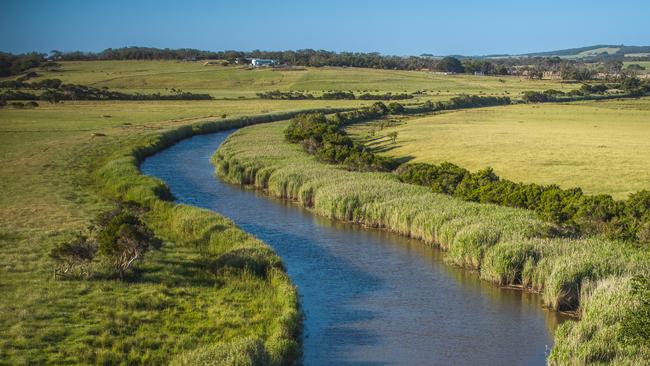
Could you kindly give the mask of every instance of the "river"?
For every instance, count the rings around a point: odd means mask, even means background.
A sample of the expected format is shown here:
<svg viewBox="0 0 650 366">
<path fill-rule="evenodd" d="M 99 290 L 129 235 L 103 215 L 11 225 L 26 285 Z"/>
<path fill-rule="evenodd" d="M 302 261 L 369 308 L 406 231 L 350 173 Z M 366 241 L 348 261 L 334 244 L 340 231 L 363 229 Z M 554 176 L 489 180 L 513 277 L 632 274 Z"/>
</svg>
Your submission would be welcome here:
<svg viewBox="0 0 650 366">
<path fill-rule="evenodd" d="M 232 130 L 187 139 L 145 160 L 141 166 L 143 174 L 158 177 L 167 183 L 178 202 L 209 209 L 232 219 L 238 226 L 272 246 L 285 263 L 289 275 L 299 292 L 302 309 L 305 315 L 303 337 L 303 364 L 309 365 L 543 365 L 551 345 L 553 331 L 561 319 L 556 313 L 543 309 L 538 295 L 510 289 L 503 289 L 478 279 L 476 274 L 444 263 L 442 253 L 417 241 L 379 230 L 369 230 L 317 216 L 296 205 L 267 197 L 255 191 L 224 183 L 216 177 L 209 159 Z"/>
</svg>

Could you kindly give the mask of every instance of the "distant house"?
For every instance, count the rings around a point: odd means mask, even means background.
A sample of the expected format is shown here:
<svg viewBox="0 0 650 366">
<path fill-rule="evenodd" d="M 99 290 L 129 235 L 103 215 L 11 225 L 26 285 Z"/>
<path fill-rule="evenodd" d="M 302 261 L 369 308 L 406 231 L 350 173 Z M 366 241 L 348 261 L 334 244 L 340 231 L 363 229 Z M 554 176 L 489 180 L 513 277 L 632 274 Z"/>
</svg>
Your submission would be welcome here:
<svg viewBox="0 0 650 366">
<path fill-rule="evenodd" d="M 485 73 L 481 71 L 475 71 L 474 74 L 476 76 L 485 76 Z"/>
<path fill-rule="evenodd" d="M 259 59 L 253 58 L 251 61 L 251 65 L 254 67 L 259 67 L 272 66 L 276 64 L 276 62 L 275 60 L 267 59 Z"/>
<path fill-rule="evenodd" d="M 560 80 L 562 79 L 561 73 L 558 71 L 544 71 L 542 75 L 542 77 L 543 79 Z"/>
</svg>

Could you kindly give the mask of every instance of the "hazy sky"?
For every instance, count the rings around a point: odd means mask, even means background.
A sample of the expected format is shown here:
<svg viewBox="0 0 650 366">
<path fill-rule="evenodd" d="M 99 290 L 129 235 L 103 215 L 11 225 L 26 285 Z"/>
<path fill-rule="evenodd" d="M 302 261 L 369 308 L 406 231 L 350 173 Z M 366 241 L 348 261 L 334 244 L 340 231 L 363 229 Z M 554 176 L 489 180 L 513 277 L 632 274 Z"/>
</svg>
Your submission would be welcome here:
<svg viewBox="0 0 650 366">
<path fill-rule="evenodd" d="M 421 1 L 417 0 L 371 1 L 335 0 L 325 1 L 237 0 L 219 1 L 82 0 L 1 0 L 0 5 L 0 50 L 12 52 L 63 50 L 98 51 L 109 47 L 142 46 L 215 50 L 279 50 L 309 48 L 342 51 L 380 52 L 384 54 L 413 55 L 424 53 L 473 55 L 503 53 L 521 53 L 604 44 L 650 45 L 650 0 L 618 1 L 583 0 L 491 1 Z"/>
</svg>

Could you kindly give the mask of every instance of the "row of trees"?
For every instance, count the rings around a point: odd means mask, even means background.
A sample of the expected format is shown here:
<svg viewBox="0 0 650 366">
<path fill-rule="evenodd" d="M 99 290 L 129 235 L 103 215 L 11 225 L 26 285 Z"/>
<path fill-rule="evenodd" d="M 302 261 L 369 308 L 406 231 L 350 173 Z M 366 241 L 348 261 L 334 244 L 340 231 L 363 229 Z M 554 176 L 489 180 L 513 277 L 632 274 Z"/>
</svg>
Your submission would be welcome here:
<svg viewBox="0 0 650 366">
<path fill-rule="evenodd" d="M 31 53 L 16 55 L 8 53 L 0 52 L 0 77 L 3 77 L 21 74 L 27 70 L 32 68 L 37 67 L 46 62 L 44 54 L 35 53 Z"/>
<path fill-rule="evenodd" d="M 158 93 L 148 94 L 144 94 L 138 93 L 132 94 L 110 90 L 106 88 L 98 88 L 76 84 L 64 84 L 58 79 L 46 79 L 36 82 L 28 82 L 16 80 L 5 81 L 0 83 L 0 88 L 16 88 L 0 93 L 0 100 L 42 100 L 54 103 L 67 100 L 209 100 L 213 98 L 208 94 L 200 94 L 188 92 L 177 89 L 172 89 L 172 94 L 162 94 Z"/>
<path fill-rule="evenodd" d="M 387 69 L 412 70 L 428 69 L 445 72 L 464 73 L 470 73 L 479 72 L 491 75 L 504 75 L 518 72 L 520 68 L 524 67 L 534 75 L 539 71 L 559 71 L 563 68 L 574 67 L 569 71 L 575 76 L 575 70 L 585 70 L 581 61 L 562 59 L 558 57 L 516 57 L 493 59 L 461 57 L 451 57 L 437 58 L 429 55 L 425 56 L 398 56 L 382 55 L 378 53 L 336 52 L 310 49 L 279 51 L 264 51 L 256 50 L 247 52 L 230 50 L 216 52 L 193 49 L 163 49 L 143 47 L 127 47 L 115 49 L 110 48 L 97 53 L 51 51 L 51 57 L 55 60 L 186 60 L 219 59 L 242 63 L 251 58 L 273 59 L 282 64 L 297 66 L 306 66 L 319 67 L 323 66 L 356 67 Z M 604 67 L 609 70 L 616 64 L 614 60 Z"/>
<path fill-rule="evenodd" d="M 522 98 L 525 103 L 538 103 L 579 100 L 607 97 L 636 97 L 650 94 L 650 82 L 641 80 L 635 77 L 626 77 L 615 83 L 584 84 L 578 89 L 567 92 L 551 89 L 542 92 L 534 91 L 524 91 Z"/>
<path fill-rule="evenodd" d="M 587 80 L 593 78 L 594 72 L 618 73 L 622 71 L 637 72 L 637 69 L 623 70 L 621 60 L 605 60 L 597 68 L 587 67 L 582 61 L 562 59 L 558 57 L 509 57 L 496 59 L 456 57 L 437 58 L 432 56 L 398 56 L 382 55 L 378 53 L 338 52 L 307 49 L 292 51 L 220 51 L 216 52 L 185 48 L 181 49 L 164 49 L 145 47 L 125 47 L 116 49 L 110 48 L 97 53 L 89 52 L 62 52 L 57 50 L 51 51 L 50 56 L 37 53 L 14 55 L 7 53 L 0 53 L 0 76 L 16 75 L 34 67 L 50 64 L 54 61 L 89 60 L 190 60 L 219 59 L 235 62 L 243 63 L 252 58 L 260 58 L 273 59 L 285 65 L 319 67 L 323 66 L 358 67 L 384 69 L 415 70 L 426 69 L 444 72 L 463 73 L 473 73 L 478 72 L 488 75 L 501 75 L 527 73 L 531 78 L 541 77 L 544 72 L 559 72 L 564 80 Z"/>
<path fill-rule="evenodd" d="M 400 100 L 411 99 L 415 96 L 411 94 L 401 93 L 392 94 L 394 93 L 375 94 L 365 93 L 357 96 L 351 91 L 332 91 L 323 93 L 321 96 L 314 96 L 313 94 L 309 93 L 294 91 L 286 91 L 286 92 L 275 90 L 276 91 L 261 92 L 257 93 L 257 96 L 262 99 L 289 100 L 323 99 L 324 100 L 353 100 L 357 99 L 362 100 Z"/>
</svg>

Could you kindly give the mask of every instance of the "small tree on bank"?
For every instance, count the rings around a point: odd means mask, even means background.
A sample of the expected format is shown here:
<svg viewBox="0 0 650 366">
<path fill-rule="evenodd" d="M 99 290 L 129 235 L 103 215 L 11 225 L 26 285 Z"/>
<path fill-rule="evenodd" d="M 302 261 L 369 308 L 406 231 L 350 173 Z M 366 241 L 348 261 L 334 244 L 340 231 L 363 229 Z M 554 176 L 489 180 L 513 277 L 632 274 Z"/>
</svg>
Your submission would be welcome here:
<svg viewBox="0 0 650 366">
<path fill-rule="evenodd" d="M 94 225 L 89 227 L 90 235 L 76 234 L 73 239 L 59 244 L 50 252 L 50 256 L 55 262 L 54 276 L 66 278 L 77 277 L 91 277 L 96 260 L 97 254 L 101 254 L 101 260 L 109 265 L 110 269 L 119 273 L 120 279 L 137 261 L 141 261 L 149 250 L 160 248 L 162 243 L 160 239 L 156 238 L 151 230 L 140 220 L 134 207 L 128 209 L 121 205 L 111 211 L 99 216 Z"/>
<path fill-rule="evenodd" d="M 160 240 L 154 236 L 153 232 L 144 225 L 136 215 L 120 210 L 108 214 L 100 220 L 103 225 L 97 236 L 99 247 L 99 252 L 108 259 L 113 269 L 117 270 L 121 278 L 136 260 L 142 260 L 146 252 L 152 249 L 158 249 L 162 244 Z"/>
</svg>

